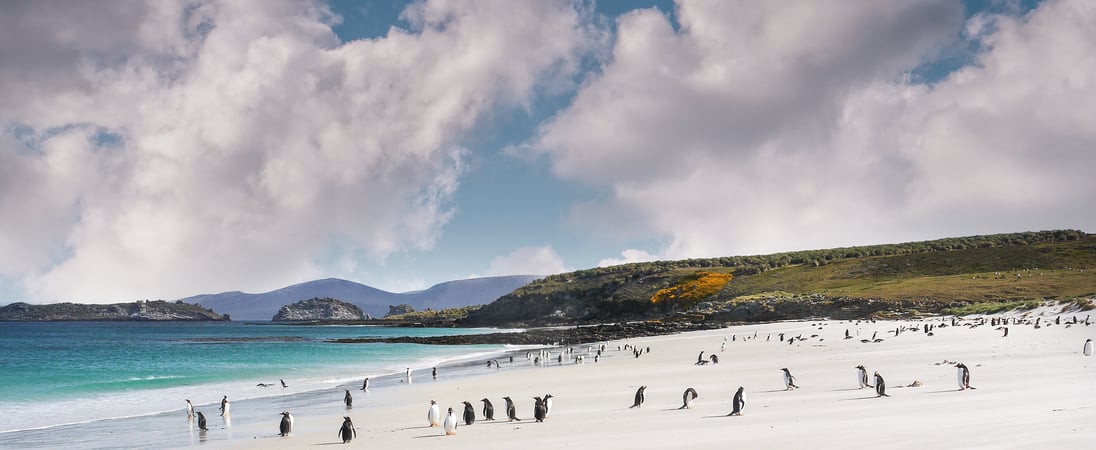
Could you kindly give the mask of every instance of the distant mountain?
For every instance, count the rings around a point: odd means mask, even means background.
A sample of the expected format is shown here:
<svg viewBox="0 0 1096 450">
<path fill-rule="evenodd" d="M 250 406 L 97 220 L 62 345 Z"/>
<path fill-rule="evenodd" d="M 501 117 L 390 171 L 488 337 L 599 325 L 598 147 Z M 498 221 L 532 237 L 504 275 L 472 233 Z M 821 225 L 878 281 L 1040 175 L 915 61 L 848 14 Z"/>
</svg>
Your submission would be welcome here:
<svg viewBox="0 0 1096 450">
<path fill-rule="evenodd" d="M 464 306 L 486 304 L 540 277 L 527 275 L 488 277 L 452 281 L 438 284 L 426 290 L 401 293 L 388 292 L 355 282 L 333 278 L 323 279 L 297 284 L 269 292 L 254 294 L 236 291 L 199 295 L 180 299 L 184 302 L 198 304 L 222 314 L 229 314 L 233 320 L 270 320 L 282 306 L 312 298 L 332 298 L 356 305 L 373 317 L 382 317 L 387 313 L 389 305 L 408 304 L 419 310 L 428 308 L 439 309 Z"/>
</svg>

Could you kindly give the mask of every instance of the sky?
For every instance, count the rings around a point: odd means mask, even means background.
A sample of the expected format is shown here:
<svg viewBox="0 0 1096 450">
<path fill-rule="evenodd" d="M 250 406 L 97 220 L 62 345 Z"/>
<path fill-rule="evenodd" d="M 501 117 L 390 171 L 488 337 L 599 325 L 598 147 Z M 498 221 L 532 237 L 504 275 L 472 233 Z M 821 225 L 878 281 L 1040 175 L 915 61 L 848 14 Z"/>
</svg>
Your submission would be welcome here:
<svg viewBox="0 0 1096 450">
<path fill-rule="evenodd" d="M 0 4 L 0 304 L 18 301 L 107 303 L 230 291 L 263 292 L 312 279 L 337 277 L 400 293 L 455 279 L 514 274 L 542 275 L 629 262 L 754 254 L 1049 229 L 1094 230 L 1096 207 L 1096 3 L 1087 0 L 1007 1 L 495 1 L 237 1 L 15 0 Z"/>
</svg>

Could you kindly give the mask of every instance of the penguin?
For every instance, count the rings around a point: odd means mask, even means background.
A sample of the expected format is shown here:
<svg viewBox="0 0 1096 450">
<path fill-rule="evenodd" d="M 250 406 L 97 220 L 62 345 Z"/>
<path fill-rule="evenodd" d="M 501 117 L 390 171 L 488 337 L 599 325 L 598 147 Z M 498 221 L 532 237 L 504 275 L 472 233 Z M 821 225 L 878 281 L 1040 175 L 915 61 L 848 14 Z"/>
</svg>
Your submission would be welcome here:
<svg viewBox="0 0 1096 450">
<path fill-rule="evenodd" d="M 1092 339 L 1086 339 L 1085 343 L 1083 347 L 1083 354 L 1086 356 L 1092 356 L 1093 352 L 1093 343 Z"/>
<path fill-rule="evenodd" d="M 368 391 L 369 383 L 369 379 L 370 378 L 366 377 L 363 382 L 361 390 L 364 391 Z"/>
<path fill-rule="evenodd" d="M 406 376 L 406 380 L 409 385 L 412 381 L 412 371 L 410 368 L 406 368 L 405 374 Z"/>
<path fill-rule="evenodd" d="M 433 380 L 437 381 L 437 367 L 433 367 L 432 372 L 432 376 Z M 497 362 L 496 363 L 497 365 Z"/>
<path fill-rule="evenodd" d="M 279 380 L 283 388 L 287 388 L 288 386 L 284 380 L 285 379 L 281 379 Z"/>
<path fill-rule="evenodd" d="M 281 414 L 282 416 L 279 427 L 280 432 L 280 436 L 284 437 L 289 435 L 292 430 L 292 417 L 288 411 L 283 411 Z"/>
<path fill-rule="evenodd" d="M 339 434 L 344 444 L 348 443 L 353 439 L 351 438 L 356 438 L 356 431 L 351 420 L 349 416 L 344 416 L 344 421 L 340 427 Z"/>
<path fill-rule="evenodd" d="M 493 404 L 486 398 L 480 399 L 483 403 L 483 413 L 485 420 L 495 420 L 493 416 L 494 412 Z"/>
<path fill-rule="evenodd" d="M 445 418 L 443 423 L 443 427 L 445 431 L 445 435 L 455 435 L 457 426 L 457 419 L 455 418 L 453 408 L 448 408 L 447 416 Z"/>
<path fill-rule="evenodd" d="M 1007 337 L 1008 335 L 1009 330 L 1008 327 L 1003 327 L 1003 333 L 1002 337 Z"/>
<path fill-rule="evenodd" d="M 550 417 L 551 411 L 552 411 L 553 401 L 554 396 L 549 393 L 544 396 L 544 401 L 546 410 L 545 413 L 545 418 Z"/>
<path fill-rule="evenodd" d="M 514 403 L 510 397 L 503 397 L 506 405 L 506 410 L 509 423 L 516 420 L 521 422 L 521 419 L 516 416 L 516 409 Z"/>
<path fill-rule="evenodd" d="M 188 420 L 193 420 L 194 416 L 194 407 L 190 400 L 186 398 L 186 406 L 187 416 Z"/>
<path fill-rule="evenodd" d="M 208 431 L 207 426 L 207 422 L 205 417 L 203 413 L 199 411 L 200 412 L 196 412 L 197 417 L 197 421 L 199 430 L 204 431 Z"/>
<path fill-rule="evenodd" d="M 699 365 L 704 364 L 707 362 L 704 357 L 704 351 L 701 351 L 699 355 L 698 356 L 696 364 Z"/>
<path fill-rule="evenodd" d="M 225 395 L 222 400 L 221 403 L 220 412 L 221 410 L 221 416 L 225 416 L 229 414 L 230 407 L 230 403 L 227 399 L 227 395 Z"/>
<path fill-rule="evenodd" d="M 440 413 L 440 408 L 434 400 L 430 400 L 430 406 L 428 412 L 428 422 L 430 427 L 434 427 L 439 425 L 441 420 Z"/>
<path fill-rule="evenodd" d="M 645 389 L 648 387 L 644 385 L 639 387 L 635 394 L 634 400 L 634 404 L 629 408 L 636 408 L 640 407 L 645 400 Z"/>
<path fill-rule="evenodd" d="M 713 364 L 718 364 L 719 362 L 718 356 L 714 354 L 712 354 L 711 356 L 710 354 L 710 359 Z"/>
<path fill-rule="evenodd" d="M 744 408 L 745 403 L 744 398 L 744 387 L 739 387 L 733 398 L 732 402 L 733 408 L 732 412 L 727 415 L 730 416 L 738 416 L 742 415 L 742 411 Z"/>
<path fill-rule="evenodd" d="M 349 389 L 345 389 L 344 402 L 346 406 L 347 410 L 348 409 L 352 408 L 353 399 Z"/>
<path fill-rule="evenodd" d="M 683 396 L 683 405 L 679 409 L 691 409 L 691 401 L 699 396 L 698 395 L 695 389 L 690 387 L 684 391 Z"/>
<path fill-rule="evenodd" d="M 533 397 L 535 401 L 534 412 L 534 417 L 536 422 L 543 422 L 546 416 L 546 407 L 544 401 L 541 397 Z"/>
<path fill-rule="evenodd" d="M 875 389 L 878 397 L 889 397 L 889 395 L 885 393 L 885 382 L 882 376 L 881 376 L 877 370 L 874 374 L 875 384 L 876 382 Z"/>
<path fill-rule="evenodd" d="M 466 425 L 472 425 L 475 421 L 475 411 L 473 406 L 467 400 L 463 402 L 464 406 L 463 419 Z"/>
<path fill-rule="evenodd" d="M 858 378 L 859 388 L 862 389 L 866 387 L 873 387 L 869 381 L 869 377 L 866 371 L 866 369 L 863 365 L 859 365 L 855 367 L 858 371 Z"/>
<path fill-rule="evenodd" d="M 786 368 L 782 368 L 783 374 L 784 383 L 786 387 L 785 391 L 799 388 L 795 383 L 795 377 L 791 375 L 789 370 Z"/>
<path fill-rule="evenodd" d="M 959 387 L 959 390 L 972 389 L 976 389 L 970 385 L 970 372 L 967 366 L 961 362 L 954 365 L 957 369 L 957 379 Z"/>
</svg>

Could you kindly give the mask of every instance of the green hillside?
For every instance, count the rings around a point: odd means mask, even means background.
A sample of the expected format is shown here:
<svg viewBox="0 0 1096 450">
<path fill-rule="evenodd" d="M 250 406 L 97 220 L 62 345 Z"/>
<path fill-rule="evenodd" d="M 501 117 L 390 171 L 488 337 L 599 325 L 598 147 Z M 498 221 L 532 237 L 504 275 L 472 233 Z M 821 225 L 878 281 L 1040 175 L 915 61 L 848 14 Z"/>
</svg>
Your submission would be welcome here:
<svg viewBox="0 0 1096 450">
<path fill-rule="evenodd" d="M 696 320 L 772 320 L 823 316 L 858 317 L 904 314 L 938 313 L 971 305 L 1048 299 L 1083 302 L 1096 295 L 1096 237 L 1073 229 L 944 239 L 921 242 L 795 252 L 766 255 L 641 263 L 579 271 L 547 277 L 525 286 L 467 315 L 465 325 L 535 325 L 598 322 L 675 317 Z"/>
</svg>

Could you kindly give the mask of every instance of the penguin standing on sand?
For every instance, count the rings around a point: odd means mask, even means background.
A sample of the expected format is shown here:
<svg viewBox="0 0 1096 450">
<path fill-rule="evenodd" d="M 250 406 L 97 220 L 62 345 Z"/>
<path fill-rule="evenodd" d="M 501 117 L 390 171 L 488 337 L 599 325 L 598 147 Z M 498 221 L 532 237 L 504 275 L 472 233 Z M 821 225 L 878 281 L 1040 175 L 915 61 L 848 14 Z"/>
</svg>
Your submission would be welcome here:
<svg viewBox="0 0 1096 450">
<path fill-rule="evenodd" d="M 739 387 L 733 398 L 732 402 L 733 408 L 732 412 L 727 415 L 730 416 L 738 416 L 742 415 L 742 411 L 744 408 L 745 403 L 744 398 L 744 387 Z"/>
<path fill-rule="evenodd" d="M 866 387 L 873 387 L 869 381 L 869 377 L 866 371 L 866 369 L 863 365 L 859 365 L 855 367 L 858 371 L 858 378 L 859 388 L 862 389 Z"/>
<path fill-rule="evenodd" d="M 366 391 L 368 391 L 369 383 L 369 379 L 370 378 L 366 377 L 363 382 L 361 390 Z"/>
<path fill-rule="evenodd" d="M 466 425 L 472 425 L 475 421 L 475 411 L 473 406 L 467 400 L 463 402 L 464 406 L 463 419 Z"/>
<path fill-rule="evenodd" d="M 439 425 L 441 421 L 440 412 L 440 408 L 434 400 L 430 400 L 430 406 L 428 412 L 428 422 L 430 427 L 440 426 Z"/>
<path fill-rule="evenodd" d="M 1086 356 L 1092 356 L 1093 352 L 1093 343 L 1092 339 L 1086 339 L 1083 349 L 1083 354 Z"/>
<path fill-rule="evenodd" d="M 494 412 L 493 404 L 486 398 L 480 399 L 483 403 L 483 413 L 485 420 L 495 420 L 493 416 Z"/>
<path fill-rule="evenodd" d="M 972 389 L 976 389 L 970 385 L 970 372 L 967 366 L 961 362 L 956 364 L 957 372 L 957 381 L 959 386 L 959 390 Z"/>
<path fill-rule="evenodd" d="M 521 419 L 516 416 L 516 408 L 513 401 L 510 397 L 503 397 L 506 405 L 506 410 L 509 423 L 516 420 L 521 422 Z"/>
<path fill-rule="evenodd" d="M 230 403 L 227 399 L 227 395 L 225 395 L 222 400 L 221 403 L 220 412 L 221 410 L 221 416 L 225 416 L 229 414 L 230 407 Z"/>
<path fill-rule="evenodd" d="M 544 402 L 546 411 L 545 412 L 545 418 L 550 417 L 552 409 L 554 396 L 549 393 L 544 396 Z"/>
<path fill-rule="evenodd" d="M 694 388 L 690 387 L 684 391 L 683 396 L 683 405 L 679 409 L 691 409 L 691 402 L 698 397 L 697 391 Z"/>
<path fill-rule="evenodd" d="M 648 387 L 644 385 L 639 387 L 635 394 L 634 400 L 634 404 L 629 408 L 636 408 L 640 407 L 645 400 L 645 389 Z"/>
<path fill-rule="evenodd" d="M 349 389 L 345 389 L 344 402 L 347 409 L 353 408 L 352 407 L 353 399 Z"/>
<path fill-rule="evenodd" d="M 405 374 L 407 383 L 410 384 L 412 381 L 412 371 L 410 368 L 406 368 Z"/>
<path fill-rule="evenodd" d="M 356 438 L 356 431 L 351 420 L 349 416 L 344 416 L 344 421 L 340 427 L 339 434 L 344 444 L 348 443 L 353 439 L 351 438 Z"/>
<path fill-rule="evenodd" d="M 208 431 L 206 418 L 202 412 L 196 412 L 197 418 L 197 422 L 199 430 L 204 431 Z"/>
<path fill-rule="evenodd" d="M 881 376 L 877 370 L 874 374 L 875 384 L 876 382 L 875 389 L 878 397 L 889 397 L 889 395 L 885 393 L 885 382 L 882 376 Z"/>
<path fill-rule="evenodd" d="M 705 364 L 707 362 L 704 357 L 704 351 L 701 351 L 698 357 L 696 364 L 699 365 Z"/>
<path fill-rule="evenodd" d="M 534 417 L 536 422 L 543 422 L 546 416 L 547 409 L 545 405 L 544 400 L 540 397 L 533 397 L 535 401 L 534 412 Z"/>
<path fill-rule="evenodd" d="M 453 408 L 448 408 L 447 415 L 444 420 L 443 427 L 445 431 L 445 435 L 455 435 L 457 426 L 457 419 L 455 418 Z"/>
<path fill-rule="evenodd" d="M 785 391 L 799 388 L 799 386 L 795 385 L 795 377 L 791 375 L 789 369 L 785 368 L 782 368 L 781 371 L 783 371 L 783 377 L 784 383 L 786 387 Z"/>
<path fill-rule="evenodd" d="M 193 420 L 194 416 L 194 407 L 190 400 L 186 398 L 186 406 L 187 416 L 188 420 Z"/>
<path fill-rule="evenodd" d="M 292 424 L 293 422 L 292 417 L 288 411 L 284 411 L 281 413 L 282 417 L 279 426 L 280 436 L 284 437 L 289 435 L 292 430 Z"/>
</svg>

